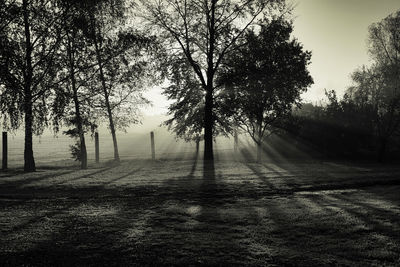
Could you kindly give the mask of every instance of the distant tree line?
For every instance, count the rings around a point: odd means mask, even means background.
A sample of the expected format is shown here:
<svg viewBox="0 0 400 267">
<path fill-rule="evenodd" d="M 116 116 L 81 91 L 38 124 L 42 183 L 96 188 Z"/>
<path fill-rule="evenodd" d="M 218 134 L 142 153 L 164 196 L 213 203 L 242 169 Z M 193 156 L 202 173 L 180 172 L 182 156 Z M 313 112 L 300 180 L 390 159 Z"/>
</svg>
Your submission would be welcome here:
<svg viewBox="0 0 400 267">
<path fill-rule="evenodd" d="M 344 156 L 354 158 L 375 158 L 381 162 L 388 158 L 400 157 L 400 17 L 400 10 L 379 22 L 372 24 L 369 29 L 369 51 L 372 61 L 371 66 L 362 66 L 351 74 L 353 85 L 348 88 L 342 99 L 339 100 L 334 91 L 325 92 L 329 101 L 324 105 L 305 104 L 301 109 L 293 112 L 293 120 L 283 126 L 296 136 L 312 144 L 326 154 L 332 156 Z"/>
</svg>

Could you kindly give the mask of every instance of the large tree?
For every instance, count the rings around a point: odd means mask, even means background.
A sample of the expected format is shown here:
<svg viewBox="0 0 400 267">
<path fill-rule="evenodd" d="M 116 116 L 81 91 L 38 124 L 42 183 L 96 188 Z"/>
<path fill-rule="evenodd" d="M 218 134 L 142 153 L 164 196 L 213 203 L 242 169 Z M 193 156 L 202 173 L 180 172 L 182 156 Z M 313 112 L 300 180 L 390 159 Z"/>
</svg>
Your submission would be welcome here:
<svg viewBox="0 0 400 267">
<path fill-rule="evenodd" d="M 304 51 L 302 46 L 296 39 L 291 38 L 292 24 L 281 18 L 261 24 L 259 31 L 250 30 L 246 33 L 244 43 L 239 45 L 237 52 L 228 56 L 223 67 L 225 71 L 221 78 L 225 85 L 227 103 L 226 108 L 230 113 L 236 123 L 248 133 L 257 145 L 257 161 L 261 161 L 261 149 L 263 138 L 266 132 L 271 132 L 273 124 L 279 119 L 291 112 L 293 106 L 300 103 L 300 94 L 306 90 L 313 82 L 312 78 L 307 70 L 307 66 L 310 62 L 311 55 L 310 51 Z"/>
<path fill-rule="evenodd" d="M 177 53 L 183 53 L 187 61 L 198 79 L 204 99 L 204 160 L 213 160 L 213 140 L 215 96 L 217 92 L 215 81 L 222 62 L 225 56 L 233 52 L 235 43 L 251 25 L 257 23 L 261 18 L 271 15 L 271 10 L 276 7 L 282 8 L 284 0 L 267 0 L 263 1 L 255 0 L 164 0 L 155 0 L 147 1 L 143 0 L 142 3 L 146 11 L 142 15 L 150 25 L 157 28 L 160 39 L 164 40 L 164 45 L 168 48 L 173 61 Z"/>
<path fill-rule="evenodd" d="M 0 68 L 1 110 L 9 115 L 10 125 L 15 128 L 19 126 L 19 122 L 23 119 L 25 131 L 24 160 L 24 171 L 35 171 L 32 137 L 34 131 L 39 133 L 47 123 L 48 106 L 46 104 L 46 100 L 57 76 L 55 56 L 60 44 L 61 24 L 64 18 L 63 10 L 58 8 L 56 1 L 26 0 L 21 1 L 11 1 L 12 8 L 6 8 L 5 12 L 13 12 L 12 19 L 1 25 L 3 31 L 0 52 Z"/>
<path fill-rule="evenodd" d="M 201 89 L 201 84 L 196 77 L 196 75 L 184 55 L 178 55 L 173 63 L 170 58 L 166 62 L 171 65 L 167 68 L 163 68 L 170 84 L 165 88 L 163 93 L 170 100 L 174 101 L 169 107 L 168 113 L 171 117 L 163 123 L 171 130 L 175 133 L 177 137 L 183 139 L 188 142 L 195 141 L 197 150 L 198 151 L 204 128 L 204 93 Z M 229 118 L 224 115 L 220 107 L 221 101 L 215 101 L 213 113 L 215 123 L 213 133 L 214 137 L 220 134 L 227 135 L 231 130 L 231 126 Z M 220 98 L 220 95 L 215 96 Z"/>
</svg>

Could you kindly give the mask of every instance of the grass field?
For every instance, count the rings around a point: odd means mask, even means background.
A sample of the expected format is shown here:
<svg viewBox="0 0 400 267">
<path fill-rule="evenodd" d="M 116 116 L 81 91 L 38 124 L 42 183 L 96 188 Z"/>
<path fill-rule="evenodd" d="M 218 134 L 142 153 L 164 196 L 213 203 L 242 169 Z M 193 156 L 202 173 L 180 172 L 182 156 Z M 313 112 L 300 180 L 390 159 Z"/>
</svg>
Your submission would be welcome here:
<svg viewBox="0 0 400 267">
<path fill-rule="evenodd" d="M 137 159 L 123 160 L 119 166 L 108 162 L 97 165 L 92 163 L 88 170 L 79 170 L 76 165 L 70 166 L 68 162 L 43 165 L 35 173 L 25 174 L 19 168 L 0 173 L 0 266 L 144 266 L 174 265 L 189 266 L 206 265 L 243 266 L 322 265 L 375 266 L 379 265 L 400 266 L 400 167 L 393 165 L 381 165 L 366 163 L 348 163 L 306 159 L 302 160 L 266 160 L 260 165 L 247 158 L 247 152 L 243 150 L 236 155 L 219 150 L 214 163 L 203 164 L 202 160 L 192 155 L 154 161 Z"/>
</svg>

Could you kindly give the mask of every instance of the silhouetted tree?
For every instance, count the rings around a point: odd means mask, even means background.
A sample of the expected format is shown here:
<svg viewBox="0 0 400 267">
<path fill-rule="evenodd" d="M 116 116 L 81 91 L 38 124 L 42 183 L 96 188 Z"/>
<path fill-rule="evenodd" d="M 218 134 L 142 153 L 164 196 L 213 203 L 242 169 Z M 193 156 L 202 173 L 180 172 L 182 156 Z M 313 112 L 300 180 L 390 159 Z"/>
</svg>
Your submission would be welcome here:
<svg viewBox="0 0 400 267">
<path fill-rule="evenodd" d="M 373 126 L 370 130 L 372 135 L 376 135 L 379 144 L 378 153 L 378 160 L 383 162 L 386 152 L 388 143 L 399 129 L 400 123 L 400 94 L 398 84 L 399 77 L 390 72 L 394 71 L 387 68 L 389 66 L 375 65 L 368 68 L 364 67 L 361 69 L 357 70 L 352 74 L 353 86 L 348 89 L 347 94 L 357 106 L 361 110 L 367 107 L 371 110 L 370 117 Z"/>
<path fill-rule="evenodd" d="M 369 42 L 370 46 L 369 51 L 376 63 L 376 68 L 372 71 L 376 74 L 371 77 L 380 80 L 378 96 L 375 101 L 377 111 L 377 115 L 376 119 L 378 135 L 380 140 L 379 161 L 383 161 L 388 141 L 398 130 L 400 126 L 400 11 L 397 12 L 387 17 L 380 22 L 372 24 L 369 29 Z"/>
<path fill-rule="evenodd" d="M 169 86 L 165 88 L 163 94 L 165 94 L 169 100 L 175 100 L 175 102 L 169 106 L 168 114 L 173 116 L 163 123 L 171 130 L 173 130 L 178 138 L 182 138 L 186 141 L 200 141 L 200 136 L 204 127 L 203 111 L 204 109 L 204 100 L 201 89 L 201 85 L 196 78 L 190 66 L 185 58 L 177 57 L 175 63 L 169 68 L 170 72 L 167 75 L 170 82 Z"/>
<path fill-rule="evenodd" d="M 239 45 L 236 53 L 229 54 L 225 63 L 225 72 L 221 79 L 225 84 L 227 99 L 227 109 L 231 109 L 231 114 L 235 122 L 248 133 L 257 145 L 257 161 L 261 161 L 261 149 L 263 137 L 267 131 L 271 131 L 273 124 L 279 119 L 291 112 L 293 106 L 300 103 L 300 94 L 305 91 L 313 82 L 307 69 L 311 56 L 310 51 L 303 51 L 302 45 L 295 39 L 289 38 L 292 31 L 292 24 L 282 19 L 275 19 L 270 22 L 261 24 L 259 32 L 249 30 L 246 34 L 245 42 Z"/>
<path fill-rule="evenodd" d="M 82 2 L 71 0 L 62 0 L 59 7 L 63 8 L 67 15 L 62 25 L 63 36 L 62 43 L 58 56 L 59 66 L 58 76 L 60 77 L 60 81 L 55 87 L 52 103 L 54 129 L 57 133 L 60 122 L 65 122 L 67 126 L 73 126 L 74 128 L 65 132 L 68 135 L 74 138 L 78 138 L 76 145 L 71 147 L 74 157 L 80 160 L 82 169 L 87 169 L 87 157 L 85 137 L 85 133 L 89 129 L 94 130 L 93 127 L 97 117 L 94 113 L 91 107 L 96 95 L 96 91 L 92 88 L 93 80 L 96 74 L 94 52 L 90 49 L 91 45 L 90 39 L 87 35 L 88 27 L 88 17 L 86 14 L 86 9 L 82 8 Z"/>
<path fill-rule="evenodd" d="M 57 7 L 57 3 L 53 1 L 25 0 L 12 2 L 12 8 L 6 9 L 14 14 L 11 20 L 2 25 L 2 37 L 0 53 L 1 97 L 1 110 L 9 115 L 11 127 L 18 127 L 23 117 L 25 132 L 24 165 L 24 171 L 35 171 L 32 138 L 33 132 L 40 133 L 48 121 L 48 107 L 46 101 L 57 75 L 55 56 L 60 44 L 61 36 L 61 23 L 64 17 L 62 10 Z"/>
<path fill-rule="evenodd" d="M 171 130 L 174 131 L 178 138 L 181 138 L 188 142 L 192 141 L 196 142 L 196 147 L 198 147 L 204 127 L 204 92 L 193 70 L 184 55 L 178 55 L 172 65 L 171 57 L 165 62 L 169 65 L 166 75 L 170 84 L 168 87 L 164 88 L 164 93 L 168 99 L 175 101 L 169 107 L 168 114 L 173 116 L 163 123 Z M 215 138 L 218 134 L 226 135 L 231 131 L 231 126 L 229 121 L 222 112 L 219 106 L 219 102 L 215 103 L 213 114 L 215 123 L 213 134 Z"/>
<path fill-rule="evenodd" d="M 373 111 L 371 118 L 374 126 L 371 130 L 372 134 L 376 135 L 379 143 L 378 154 L 378 160 L 383 162 L 387 149 L 388 143 L 400 128 L 400 28 L 400 10 L 384 19 L 380 22 L 372 24 L 369 29 L 369 51 L 375 63 L 370 67 L 363 67 L 355 71 L 352 75 L 353 85 L 348 89 L 347 94 L 359 108 L 370 106 Z"/>
<path fill-rule="evenodd" d="M 133 122 L 137 122 L 138 107 L 149 102 L 142 95 L 143 87 L 143 82 L 150 82 L 148 72 L 150 68 L 147 68 L 150 64 L 143 53 L 152 41 L 151 38 L 144 37 L 135 32 L 124 24 L 126 17 L 125 1 L 112 1 L 104 0 L 96 2 L 89 2 L 87 8 L 90 21 L 90 34 L 95 52 L 99 78 L 103 100 L 98 108 L 104 110 L 109 121 L 109 127 L 112 137 L 114 149 L 114 160 L 119 162 L 119 156 L 116 132 L 117 126 L 124 127 Z"/>
<path fill-rule="evenodd" d="M 214 109 L 218 92 L 215 82 L 219 70 L 225 56 L 235 49 L 234 45 L 247 29 L 261 18 L 270 15 L 272 9 L 276 7 L 283 8 L 283 0 L 269 0 L 265 1 L 247 0 L 201 0 L 180 0 L 176 1 L 168 0 L 156 0 L 146 1 L 141 1 L 147 12 L 142 15 L 150 25 L 156 26 L 159 31 L 158 35 L 164 42 L 165 47 L 170 48 L 172 64 L 174 64 L 176 52 L 184 54 L 187 61 L 198 79 L 204 100 L 204 160 L 213 159 L 213 151 Z"/>
<path fill-rule="evenodd" d="M 0 103 L 0 114 L 4 128 L 10 128 L 15 129 L 19 127 L 20 120 L 19 119 L 19 107 L 12 99 L 16 97 L 16 92 L 12 92 L 15 94 L 9 94 L 13 91 L 6 89 L 14 86 L 15 80 L 10 77 L 6 72 L 11 58 L 12 58 L 15 51 L 15 44 L 8 34 L 12 23 L 19 15 L 21 8 L 17 5 L 15 1 L 1 0 L 0 3 L 0 92 L 1 96 Z"/>
</svg>

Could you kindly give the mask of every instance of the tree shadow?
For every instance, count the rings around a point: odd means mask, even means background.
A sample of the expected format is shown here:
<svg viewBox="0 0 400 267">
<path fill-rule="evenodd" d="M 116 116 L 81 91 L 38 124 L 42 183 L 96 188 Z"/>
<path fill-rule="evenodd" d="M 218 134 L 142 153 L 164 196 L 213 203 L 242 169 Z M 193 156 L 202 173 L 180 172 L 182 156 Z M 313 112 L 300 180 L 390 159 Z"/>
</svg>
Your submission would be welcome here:
<svg viewBox="0 0 400 267">
<path fill-rule="evenodd" d="M 255 174 L 256 174 L 259 179 L 266 185 L 267 185 L 270 190 L 276 191 L 279 189 L 269 180 L 273 178 L 269 177 L 266 177 L 264 173 L 263 173 L 255 166 L 251 164 L 247 163 L 245 165 Z"/>
<path fill-rule="evenodd" d="M 145 234 L 146 238 L 139 246 L 139 251 L 157 251 L 158 259 L 150 259 L 146 254 L 141 256 L 143 262 L 152 262 L 156 265 L 219 265 L 234 264 L 245 265 L 247 261 L 243 255 L 247 252 L 247 247 L 242 245 L 238 236 L 245 235 L 245 229 L 240 228 L 243 222 L 235 217 L 235 212 L 227 213 L 231 209 L 226 209 L 226 205 L 230 205 L 235 202 L 233 193 L 228 190 L 221 182 L 222 178 L 216 174 L 214 161 L 204 161 L 202 180 L 186 179 L 192 176 L 197 165 L 195 161 L 186 178 L 177 181 L 182 183 L 177 187 L 176 179 L 167 181 L 157 190 L 158 194 L 156 197 L 159 202 L 155 211 L 147 221 L 148 228 Z M 251 208 L 244 212 L 252 217 L 257 217 L 255 213 L 251 213 Z M 222 217 L 221 212 L 225 212 Z"/>
<path fill-rule="evenodd" d="M 6 186 L 7 184 L 7 188 L 16 188 L 21 187 L 24 185 L 26 185 L 34 182 L 38 182 L 51 178 L 61 177 L 61 176 L 73 173 L 79 171 L 79 170 L 75 169 L 77 170 L 72 170 L 54 173 L 52 174 L 48 174 L 40 176 L 41 175 L 37 175 L 37 172 L 33 174 L 38 176 L 36 177 L 21 177 L 21 179 L 14 181 L 7 181 Z"/>
<path fill-rule="evenodd" d="M 6 178 L 15 176 L 25 173 L 23 169 L 7 169 L 5 170 L 1 169 L 0 172 L 0 178 Z"/>
<path fill-rule="evenodd" d="M 293 189 L 288 195 L 276 190 L 274 194 L 266 194 L 264 189 L 257 189 L 263 194 L 261 198 L 253 198 L 251 185 L 242 192 L 234 191 L 238 189 L 224 179 L 220 163 L 213 161 L 203 163 L 202 179 L 193 179 L 194 172 L 199 169 L 200 161 L 195 161 L 185 169 L 186 174 L 181 180 L 169 179 L 157 186 L 151 185 L 136 186 L 132 188 L 110 188 L 105 186 L 109 181 L 100 186 L 70 188 L 66 191 L 58 192 L 58 199 L 52 200 L 52 195 L 43 200 L 37 199 L 24 207 L 38 209 L 38 215 L 21 222 L 8 232 L 14 232 L 18 241 L 27 243 L 26 247 L 20 244 L 13 250 L 0 250 L 0 265 L 22 265 L 27 262 L 33 265 L 92 265 L 128 266 L 133 265 L 179 265 L 183 266 L 204 265 L 217 265 L 264 266 L 269 264 L 282 265 L 337 265 L 354 263 L 365 258 L 366 254 L 349 237 L 361 242 L 365 239 L 364 232 L 357 232 L 350 236 L 346 223 L 342 222 L 341 216 L 351 203 L 356 203 L 351 212 L 367 209 L 373 213 L 380 212 L 360 205 L 348 196 L 345 201 L 320 199 L 296 193 L 298 189 Z M 39 236 L 34 230 L 41 228 L 46 236 L 35 241 L 27 237 L 30 233 Z M 112 179 L 121 179 L 137 172 L 137 167 L 127 173 Z M 363 218 L 367 214 L 356 214 L 360 224 L 369 222 Z M 386 236 L 390 235 L 390 226 L 385 226 L 380 230 Z M 259 169 L 254 168 L 255 175 L 266 176 Z M 304 204 L 301 199 L 308 199 L 313 206 Z M 15 246 L 15 240 L 10 241 L 14 236 L 6 240 Z M 381 223 L 371 219 L 372 226 Z M 391 219 L 395 219 L 399 216 L 393 213 Z M 382 258 L 378 263 L 385 262 L 386 258 Z M 320 209 L 311 209 L 321 204 Z M 328 209 L 336 205 L 336 209 Z M 378 214 L 384 216 L 384 211 Z M 259 165 L 249 164 L 254 167 Z"/>
<path fill-rule="evenodd" d="M 379 232 L 384 235 L 390 238 L 396 239 L 399 246 L 400 244 L 400 225 L 398 221 L 400 213 L 391 213 L 385 212 L 379 209 L 366 205 L 362 205 L 346 197 L 338 195 L 336 195 L 328 200 L 330 207 L 335 207 L 343 210 L 352 216 L 362 221 L 366 225 L 372 227 L 373 231 Z M 351 208 L 350 206 L 345 203 L 351 203 Z M 370 216 L 371 213 L 375 216 Z"/>
<path fill-rule="evenodd" d="M 61 181 L 54 184 L 55 185 L 60 185 L 62 184 L 71 182 L 76 181 L 81 179 L 90 178 L 92 176 L 99 174 L 104 173 L 118 166 L 114 165 L 109 167 L 103 168 L 97 171 L 89 173 L 76 177 L 69 179 L 65 181 Z"/>
<path fill-rule="evenodd" d="M 199 152 L 197 151 L 195 155 L 194 160 L 192 166 L 188 175 L 188 178 L 192 179 L 194 178 L 194 174 L 197 167 L 199 156 Z"/>
<path fill-rule="evenodd" d="M 115 228 L 114 223 L 118 224 L 118 218 L 114 218 L 110 216 L 104 217 L 83 217 L 78 213 L 73 212 L 73 208 L 86 207 L 93 205 L 92 200 L 86 199 L 85 201 L 77 200 L 59 203 L 60 207 L 30 219 L 22 224 L 16 226 L 9 232 L 14 234 L 19 231 L 30 232 L 39 238 L 32 241 L 34 246 L 30 246 L 26 249 L 12 250 L 8 252 L 0 251 L 0 264 L 4 266 L 18 266 L 22 265 L 43 266 L 111 266 L 130 265 L 125 261 L 127 258 L 122 251 L 115 247 L 116 241 L 118 236 L 118 232 Z M 45 225 L 52 225 L 51 223 L 55 224 L 55 229 L 50 229 Z M 24 240 L 31 240 L 35 237 L 31 237 Z"/>
<path fill-rule="evenodd" d="M 139 171 L 143 169 L 143 167 L 139 167 L 123 175 L 116 178 L 114 178 L 110 180 L 103 183 L 102 186 L 104 186 L 121 180 L 125 178 L 135 174 Z"/>
</svg>

